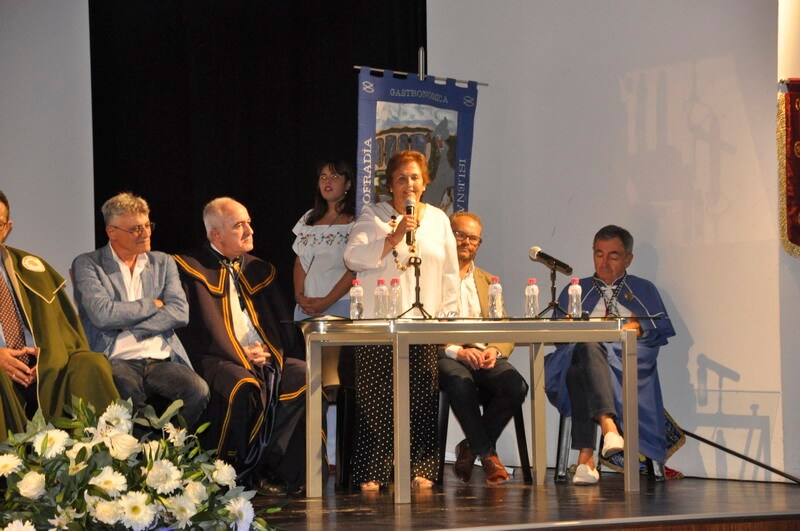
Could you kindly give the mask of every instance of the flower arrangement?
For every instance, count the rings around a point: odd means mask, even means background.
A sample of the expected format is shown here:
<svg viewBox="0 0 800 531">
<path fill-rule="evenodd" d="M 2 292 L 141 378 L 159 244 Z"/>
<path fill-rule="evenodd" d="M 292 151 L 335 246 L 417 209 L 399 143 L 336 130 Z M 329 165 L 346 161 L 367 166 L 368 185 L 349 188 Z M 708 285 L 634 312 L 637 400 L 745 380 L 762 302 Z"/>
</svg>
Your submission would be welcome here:
<svg viewBox="0 0 800 531">
<path fill-rule="evenodd" d="M 151 529 L 267 529 L 266 521 L 256 517 L 250 499 L 256 494 L 236 485 L 233 466 L 214 458 L 214 452 L 201 450 L 197 437 L 208 425 L 201 426 L 195 434 L 188 434 L 181 417 L 178 427 L 170 421 L 183 403 L 177 400 L 159 418 L 149 406 L 141 417 L 132 418 L 130 401 L 112 403 L 99 418 L 93 407 L 74 397 L 67 418 L 53 419 L 48 425 L 39 411 L 30 422 L 25 432 L 11 435 L 0 447 L 0 527 L 5 531 L 46 529 L 129 529 L 137 531 Z M 152 429 L 139 440 L 132 434 L 134 422 Z M 151 434 L 162 435 L 151 439 Z"/>
</svg>

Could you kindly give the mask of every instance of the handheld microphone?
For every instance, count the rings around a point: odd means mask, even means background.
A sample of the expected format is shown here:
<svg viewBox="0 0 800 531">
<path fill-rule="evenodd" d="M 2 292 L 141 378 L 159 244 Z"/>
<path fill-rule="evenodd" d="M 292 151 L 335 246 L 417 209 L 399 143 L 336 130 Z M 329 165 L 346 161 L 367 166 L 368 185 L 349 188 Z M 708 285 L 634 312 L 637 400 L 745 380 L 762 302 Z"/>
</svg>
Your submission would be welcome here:
<svg viewBox="0 0 800 531">
<path fill-rule="evenodd" d="M 405 203 L 406 207 L 405 212 L 406 215 L 414 215 L 416 202 L 414 198 L 408 198 Z M 414 231 L 408 231 L 406 234 L 406 242 L 408 246 L 415 245 L 415 236 Z"/>
<path fill-rule="evenodd" d="M 573 271 L 572 267 L 565 263 L 541 251 L 541 247 L 535 246 L 529 250 L 529 258 L 533 261 L 539 262 L 566 275 L 571 275 Z"/>
</svg>

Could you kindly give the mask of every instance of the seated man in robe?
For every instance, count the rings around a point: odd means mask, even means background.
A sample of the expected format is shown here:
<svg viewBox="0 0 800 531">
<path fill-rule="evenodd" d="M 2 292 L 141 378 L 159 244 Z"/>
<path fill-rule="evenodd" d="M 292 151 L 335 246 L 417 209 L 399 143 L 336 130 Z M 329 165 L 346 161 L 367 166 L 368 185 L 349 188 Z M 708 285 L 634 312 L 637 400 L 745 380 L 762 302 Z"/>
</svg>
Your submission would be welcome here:
<svg viewBox="0 0 800 531">
<path fill-rule="evenodd" d="M 235 200 L 224 197 L 212 200 L 204 209 L 203 216 L 208 242 L 191 252 L 175 256 L 190 308 L 191 319 L 188 326 L 178 332 L 198 372 L 207 382 L 212 392 L 206 418 L 212 423 L 206 433 L 206 443 L 217 448 L 220 458 L 230 461 L 237 470 L 239 482 L 263 488 L 263 480 L 279 479 L 288 493 L 299 493 L 305 480 L 305 407 L 306 369 L 303 350 L 294 325 L 280 323 L 292 319 L 292 312 L 275 282 L 276 270 L 272 265 L 250 254 L 253 247 L 253 231 L 247 209 Z"/>
<path fill-rule="evenodd" d="M 593 245 L 595 275 L 580 280 L 582 291 L 582 307 L 593 317 L 619 317 L 628 319 L 623 328 L 636 330 L 638 338 L 637 344 L 639 387 L 639 442 L 641 453 L 662 464 L 666 457 L 665 415 L 657 369 L 657 358 L 659 351 L 675 333 L 658 291 L 651 282 L 627 273 L 633 259 L 633 237 L 626 229 L 609 224 L 595 234 Z M 604 440 L 601 457 L 608 458 L 623 451 L 621 386 L 622 376 L 621 343 L 572 343 L 559 346 L 545 358 L 545 387 L 549 399 L 563 415 L 572 417 L 572 448 L 579 450 L 578 466 L 572 483 L 580 485 L 595 484 L 600 480 L 594 459 L 596 424 L 600 425 Z M 559 296 L 560 307 L 567 307 L 568 296 L 566 287 Z"/>
<path fill-rule="evenodd" d="M 64 288 L 66 282 L 52 267 L 36 256 L 3 244 L 14 226 L 10 218 L 10 206 L 6 195 L 0 190 L 0 305 L 0 442 L 7 440 L 9 430 L 14 433 L 24 431 L 28 419 L 40 408 L 46 420 L 65 415 L 64 406 L 70 404 L 74 395 L 93 405 L 101 414 L 110 403 L 119 398 L 108 361 L 102 354 L 91 352 L 83 328 Z"/>
</svg>

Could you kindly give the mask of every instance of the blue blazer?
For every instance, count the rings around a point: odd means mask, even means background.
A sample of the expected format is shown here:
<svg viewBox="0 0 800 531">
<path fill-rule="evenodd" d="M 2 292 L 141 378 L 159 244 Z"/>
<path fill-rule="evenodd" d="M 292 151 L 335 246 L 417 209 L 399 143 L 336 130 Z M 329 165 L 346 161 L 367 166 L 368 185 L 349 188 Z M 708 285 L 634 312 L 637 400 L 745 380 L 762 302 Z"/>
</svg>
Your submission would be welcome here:
<svg viewBox="0 0 800 531">
<path fill-rule="evenodd" d="M 172 353 L 171 360 L 192 367 L 189 358 L 174 329 L 188 325 L 189 309 L 185 294 L 181 286 L 175 261 L 168 255 L 160 252 L 146 252 L 147 263 L 141 274 L 143 297 L 135 301 L 127 301 L 125 284 L 118 264 L 113 257 L 110 244 L 92 252 L 79 255 L 72 263 L 71 273 L 73 278 L 75 301 L 92 350 L 110 355 L 120 331 L 129 331 L 139 341 L 156 336 L 162 336 L 168 344 Z M 153 299 L 164 301 L 164 306 L 158 309 Z"/>
</svg>

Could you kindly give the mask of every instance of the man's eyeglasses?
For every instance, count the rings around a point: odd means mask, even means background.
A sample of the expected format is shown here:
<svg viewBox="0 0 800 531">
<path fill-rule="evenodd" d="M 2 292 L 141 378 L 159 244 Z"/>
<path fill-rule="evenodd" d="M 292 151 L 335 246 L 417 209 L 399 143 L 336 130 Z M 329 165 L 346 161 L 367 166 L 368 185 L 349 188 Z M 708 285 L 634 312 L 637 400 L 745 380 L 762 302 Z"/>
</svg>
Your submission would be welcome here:
<svg viewBox="0 0 800 531">
<path fill-rule="evenodd" d="M 117 230 L 128 233 L 135 237 L 139 237 L 146 229 L 151 235 L 154 230 L 155 226 L 155 222 L 149 222 L 143 225 L 138 225 L 130 229 L 123 229 L 119 227 L 111 225 L 111 227 Z"/>
<path fill-rule="evenodd" d="M 468 235 L 460 231 L 454 231 L 454 235 L 456 240 L 460 242 L 467 240 L 474 245 L 478 245 L 482 243 L 482 238 L 472 235 Z"/>
<path fill-rule="evenodd" d="M 0 222 L 0 231 L 4 230 L 6 226 L 10 222 Z"/>
<path fill-rule="evenodd" d="M 337 182 L 341 177 L 341 175 L 336 173 L 329 173 L 331 174 L 322 173 L 319 177 L 320 182 L 321 181 L 326 181 L 329 183 Z"/>
</svg>

